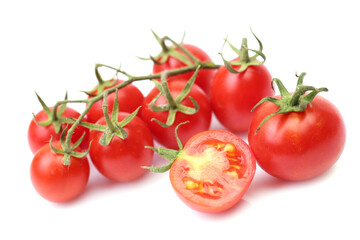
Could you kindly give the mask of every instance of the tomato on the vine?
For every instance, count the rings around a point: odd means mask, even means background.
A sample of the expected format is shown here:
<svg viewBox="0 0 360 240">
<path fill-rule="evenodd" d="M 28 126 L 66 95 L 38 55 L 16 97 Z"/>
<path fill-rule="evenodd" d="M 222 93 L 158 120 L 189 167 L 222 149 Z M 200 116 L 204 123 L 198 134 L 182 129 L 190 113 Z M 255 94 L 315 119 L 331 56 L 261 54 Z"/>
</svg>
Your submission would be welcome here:
<svg viewBox="0 0 360 240">
<path fill-rule="evenodd" d="M 50 201 L 57 202 L 64 202 L 69 201 L 77 197 L 84 189 L 87 184 L 89 176 L 89 165 L 87 157 L 80 158 L 70 157 L 69 161 L 69 165 L 64 165 L 64 155 L 58 154 L 52 150 L 49 144 L 46 144 L 37 151 L 32 160 L 30 174 L 32 183 L 36 191 L 44 198 Z M 53 147 L 60 149 L 62 148 L 60 142 L 53 142 Z"/>
<path fill-rule="evenodd" d="M 262 51 L 262 42 L 254 35 L 259 44 L 260 48 L 258 51 L 247 48 L 247 39 L 244 38 L 241 48 L 235 51 L 239 56 L 231 61 L 227 61 L 223 58 L 224 62 L 224 66 L 220 67 L 213 79 L 210 92 L 211 106 L 213 111 L 220 123 L 228 129 L 234 132 L 243 132 L 248 130 L 253 114 L 251 110 L 256 103 L 266 96 L 273 96 L 274 92 L 271 85 L 271 81 L 272 77 L 267 69 L 263 64 L 266 58 Z M 252 51 L 256 53 L 254 56 L 250 57 L 248 51 Z M 263 58 L 262 63 L 256 59 L 259 56 Z M 233 50 L 236 48 L 229 43 Z"/>
<path fill-rule="evenodd" d="M 33 118 L 29 125 L 28 132 L 28 142 L 32 152 L 34 153 L 40 149 L 44 145 L 49 144 L 50 139 L 52 135 L 54 141 L 60 140 L 61 130 L 65 129 L 68 124 L 68 130 L 73 124 L 59 123 L 60 128 L 57 133 L 53 123 L 47 126 L 41 126 L 36 123 Z M 81 126 L 77 126 L 72 136 L 71 142 L 74 143 L 78 141 L 85 132 L 84 138 L 80 146 L 81 149 L 88 149 L 88 144 L 89 130 L 86 128 Z M 69 107 L 66 107 L 65 109 L 59 117 L 64 118 L 78 118 L 81 114 Z M 46 121 L 50 118 L 44 109 L 39 112 L 35 116 L 36 121 L 40 123 Z M 51 112 L 52 107 L 48 108 Z"/>
<path fill-rule="evenodd" d="M 139 117 L 135 116 L 128 124 L 122 128 L 127 132 L 128 135 L 124 140 L 115 135 L 107 146 L 102 145 L 100 140 L 103 134 L 102 132 L 94 130 L 90 130 L 90 139 L 92 143 L 89 153 L 92 162 L 99 172 L 106 177 L 112 180 L 121 182 L 134 180 L 142 176 L 147 171 L 141 166 L 146 166 L 151 164 L 153 156 L 153 151 L 149 149 L 145 148 L 145 146 L 153 146 L 153 137 L 148 127 Z M 121 112 L 118 115 L 118 121 L 122 121 L 130 114 Z M 104 117 L 98 120 L 95 124 L 106 125 L 106 121 Z"/>
<path fill-rule="evenodd" d="M 216 72 L 216 69 L 200 69 L 200 70 L 196 78 L 195 83 L 208 95 L 210 91 L 211 82 Z M 160 64 L 155 63 L 153 67 L 153 73 L 159 73 L 165 70 L 171 70 L 188 66 L 184 62 L 170 55 L 165 62 Z M 201 49 L 193 45 L 187 44 L 181 44 L 184 48 L 201 62 L 212 62 L 211 58 Z M 194 71 L 180 74 L 173 77 L 169 77 L 168 80 L 171 80 L 172 78 L 181 79 L 187 80 L 193 75 Z M 191 62 L 194 63 L 191 59 L 183 53 L 180 49 L 176 48 L 175 50 L 180 53 L 184 57 Z M 161 58 L 158 58 L 157 61 L 161 61 Z"/>
<path fill-rule="evenodd" d="M 211 109 L 209 101 L 203 90 L 194 84 L 186 98 L 181 101 L 181 104 L 186 107 L 194 107 L 194 104 L 190 98 L 190 97 L 196 101 L 199 107 L 198 111 L 193 114 L 187 114 L 180 112 L 176 112 L 174 123 L 170 126 L 165 128 L 151 119 L 156 119 L 161 122 L 165 123 L 167 120 L 169 115 L 169 111 L 161 112 L 156 112 L 151 109 L 151 103 L 159 93 L 159 91 L 155 86 L 145 98 L 141 110 L 142 111 L 141 116 L 143 120 L 147 123 L 155 139 L 161 144 L 169 148 L 177 148 L 177 142 L 174 135 L 175 127 L 182 122 L 189 121 L 189 124 L 187 124 L 180 129 L 178 133 L 181 142 L 184 143 L 192 136 L 197 133 L 203 131 L 208 130 L 211 122 Z M 187 84 L 186 80 L 178 79 L 173 79 L 168 82 L 168 87 L 171 94 L 175 99 L 178 96 Z M 165 97 L 162 94 L 155 102 L 155 106 L 160 106 L 168 103 Z"/>
<path fill-rule="evenodd" d="M 126 112 L 130 113 L 134 111 L 140 106 L 141 106 L 143 101 L 144 97 L 140 90 L 132 84 L 130 84 L 118 90 L 118 97 L 119 111 Z M 88 112 L 86 116 L 87 116 L 87 122 L 94 123 L 102 117 L 104 116 L 102 108 L 103 100 L 98 100 L 100 101 L 95 102 Z M 115 92 L 112 93 L 107 96 L 108 111 L 111 112 L 114 105 L 115 96 Z M 115 82 L 110 86 L 103 89 L 105 90 L 109 88 L 120 84 L 125 81 L 119 80 L 112 80 Z M 97 90 L 92 92 L 88 92 L 92 95 L 96 95 L 98 94 Z M 91 96 L 88 97 L 91 98 Z"/>
<path fill-rule="evenodd" d="M 247 69 L 240 73 L 232 73 L 224 66 L 220 67 L 214 78 L 212 83 L 210 97 L 212 110 L 221 124 L 225 126 L 228 129 L 234 132 L 240 132 L 247 131 L 254 113 L 251 112 L 252 107 L 263 98 L 267 96 L 271 96 L 274 94 L 271 85 L 271 80 L 272 78 L 269 72 L 264 65 L 258 65 L 256 66 L 248 66 Z"/>
<path fill-rule="evenodd" d="M 344 147 L 346 134 L 343 120 L 339 111 L 331 102 L 320 96 L 314 96 L 321 91 L 328 91 L 324 88 L 320 89 L 313 88 L 311 93 L 303 96 L 304 92 L 301 93 L 302 89 L 310 88 L 307 86 L 303 86 L 301 79 L 296 92 L 291 95 L 287 90 L 282 87 L 280 80 L 274 79 L 281 90 L 282 96 L 277 96 L 274 98 L 268 98 L 261 102 L 252 120 L 248 136 L 249 143 L 256 157 L 259 166 L 272 176 L 285 180 L 294 181 L 306 180 L 317 176 L 321 174 L 331 167 L 339 158 Z M 299 77 L 303 78 L 304 73 Z"/>
</svg>

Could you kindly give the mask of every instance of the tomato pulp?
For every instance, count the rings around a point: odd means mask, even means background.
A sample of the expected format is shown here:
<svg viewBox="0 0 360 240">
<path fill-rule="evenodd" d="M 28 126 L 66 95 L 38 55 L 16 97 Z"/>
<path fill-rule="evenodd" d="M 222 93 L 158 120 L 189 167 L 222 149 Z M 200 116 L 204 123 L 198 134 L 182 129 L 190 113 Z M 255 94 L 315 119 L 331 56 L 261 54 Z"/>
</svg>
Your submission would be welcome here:
<svg viewBox="0 0 360 240">
<path fill-rule="evenodd" d="M 255 174 L 256 164 L 255 158 L 248 145 L 237 136 L 227 131 L 221 130 L 210 130 L 198 134 L 194 136 L 188 141 L 170 169 L 170 177 L 171 183 L 178 196 L 189 206 L 194 209 L 199 211 L 212 213 L 223 211 L 235 205 L 240 200 L 247 190 Z"/>
</svg>

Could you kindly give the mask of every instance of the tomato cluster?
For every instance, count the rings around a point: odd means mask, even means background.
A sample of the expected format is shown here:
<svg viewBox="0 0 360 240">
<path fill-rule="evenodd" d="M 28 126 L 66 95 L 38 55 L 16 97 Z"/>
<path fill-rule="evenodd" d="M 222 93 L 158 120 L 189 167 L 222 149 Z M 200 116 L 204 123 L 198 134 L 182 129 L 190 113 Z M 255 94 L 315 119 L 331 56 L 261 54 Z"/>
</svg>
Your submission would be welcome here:
<svg viewBox="0 0 360 240">
<path fill-rule="evenodd" d="M 145 98 L 142 93 L 132 82 L 142 80 L 141 77 L 134 77 L 119 69 L 110 68 L 129 77 L 126 81 L 114 78 L 104 82 L 98 71 L 100 65 L 96 65 L 97 86 L 88 92 L 87 99 L 77 101 L 87 106 L 82 114 L 66 106 L 67 98 L 49 108 L 38 95 L 43 110 L 33 117 L 28 129 L 28 141 L 34 156 L 31 166 L 31 179 L 34 187 L 41 196 L 50 201 L 63 202 L 76 198 L 86 187 L 89 177 L 89 160 L 104 177 L 113 181 L 126 182 L 139 178 L 149 170 L 153 172 L 164 172 L 170 169 L 170 181 L 176 193 L 188 206 L 199 211 L 212 213 L 227 210 L 240 201 L 250 185 L 255 174 L 256 163 L 272 176 L 289 181 L 301 181 L 316 177 L 326 171 L 339 159 L 345 144 L 345 126 L 340 113 L 334 105 L 317 94 L 328 89 L 303 85 L 304 73 L 299 76 L 296 91 L 290 94 L 279 79 L 273 78 L 264 65 L 265 58 L 260 40 L 254 35 L 260 46 L 259 50 L 248 49 L 246 38 L 239 50 L 229 43 L 238 56 L 231 61 L 223 60 L 225 65 L 216 65 L 204 51 L 192 45 L 175 42 L 168 37 L 160 38 L 154 34 L 164 50 L 157 56 L 149 58 L 154 61 L 153 74 L 142 78 L 153 80 L 155 86 Z M 164 166 L 151 166 L 154 151 L 171 163 Z M 213 113 L 226 130 L 209 130 Z M 247 132 L 249 145 L 236 134 Z M 279 87 L 281 95 L 274 96 L 274 84 Z M 170 47 L 166 45 L 166 40 L 174 44 Z M 155 149 L 154 141 L 161 146 Z M 251 58 L 249 52 L 255 53 Z"/>
</svg>

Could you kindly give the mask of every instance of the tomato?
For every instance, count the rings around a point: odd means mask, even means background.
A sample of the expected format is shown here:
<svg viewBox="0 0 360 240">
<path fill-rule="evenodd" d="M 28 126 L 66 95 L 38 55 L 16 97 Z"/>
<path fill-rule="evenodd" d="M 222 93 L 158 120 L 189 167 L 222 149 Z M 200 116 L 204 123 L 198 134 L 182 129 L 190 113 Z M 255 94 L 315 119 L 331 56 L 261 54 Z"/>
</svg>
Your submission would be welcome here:
<svg viewBox="0 0 360 240">
<path fill-rule="evenodd" d="M 240 73 L 232 73 L 224 66 L 220 67 L 213 80 L 211 87 L 210 94 L 211 106 L 215 115 L 221 124 L 233 132 L 243 132 L 248 130 L 252 118 L 254 114 L 251 110 L 258 101 L 267 96 L 273 96 L 274 93 L 271 87 L 271 82 L 272 78 L 269 72 L 264 65 L 252 65 L 245 68 L 247 69 Z M 234 66 L 237 71 L 241 66 Z M 237 58 L 232 61 L 239 60 Z"/>
<path fill-rule="evenodd" d="M 63 156 L 52 151 L 49 144 L 46 144 L 36 152 L 32 161 L 30 173 L 32 183 L 36 191 L 44 198 L 50 201 L 57 202 L 65 202 L 76 198 L 84 189 L 87 184 L 89 176 L 89 165 L 87 157 L 80 158 L 70 157 L 70 165 L 64 165 Z M 61 149 L 61 144 L 58 142 L 54 142 L 53 146 L 58 149 Z"/>
<path fill-rule="evenodd" d="M 142 166 L 150 165 L 153 157 L 153 151 L 149 149 L 145 148 L 145 146 L 153 146 L 153 138 L 150 131 L 147 126 L 139 117 L 135 116 L 123 129 L 129 134 L 124 140 L 115 135 L 108 146 L 104 146 L 99 143 L 101 137 L 103 133 L 98 131 L 92 130 L 90 132 L 90 139 L 92 142 L 91 148 L 89 154 L 93 163 L 99 172 L 106 177 L 112 180 L 122 182 L 136 179 L 143 175 L 146 171 Z M 121 121 L 129 115 L 128 113 L 120 112 L 118 115 L 118 121 Z M 99 119 L 96 124 L 106 125 L 105 117 Z"/>
<path fill-rule="evenodd" d="M 33 119 L 30 123 L 28 130 L 28 142 L 32 152 L 34 153 L 38 150 L 44 145 L 49 143 L 51 136 L 52 136 L 54 141 L 60 140 L 61 132 L 57 133 L 56 132 L 53 124 L 44 127 L 36 124 Z M 89 145 L 88 140 L 89 134 L 89 130 L 86 128 L 81 126 L 77 126 L 72 136 L 71 142 L 74 143 L 81 138 L 81 136 L 85 133 L 84 139 L 80 145 L 81 149 L 87 149 Z M 78 118 L 81 114 L 69 107 L 66 107 L 65 111 L 62 113 L 61 117 L 64 118 L 70 117 L 73 118 Z M 44 110 L 42 110 L 34 116 L 37 122 L 42 122 L 48 120 L 48 116 Z M 61 130 L 65 129 L 67 124 L 61 124 Z M 73 125 L 70 123 L 68 129 Z M 49 109 L 52 110 L 51 106 Z"/>
<path fill-rule="evenodd" d="M 200 69 L 195 82 L 200 88 L 204 90 L 204 92 L 208 95 L 210 91 L 211 82 L 215 73 L 216 73 L 216 69 Z M 153 73 L 157 73 L 161 72 L 165 70 L 171 70 L 184 67 L 187 65 L 176 58 L 169 56 L 166 62 L 162 64 L 154 64 L 153 69 Z M 182 44 L 183 47 L 199 60 L 202 62 L 212 62 L 211 58 L 207 55 L 204 51 L 197 47 L 189 44 Z M 189 72 L 174 76 L 177 78 L 181 78 L 187 81 L 193 75 L 194 71 Z M 190 60 L 181 50 L 177 49 L 176 50 L 185 56 Z M 171 80 L 173 77 L 169 77 L 168 80 Z M 157 60 L 161 61 L 161 58 Z"/>
<path fill-rule="evenodd" d="M 330 102 L 321 96 L 316 96 L 309 106 L 302 112 L 293 112 L 280 114 L 273 116 L 266 121 L 257 133 L 255 132 L 265 117 L 277 111 L 280 107 L 270 102 L 262 103 L 256 112 L 251 123 L 248 137 L 249 143 L 256 157 L 258 163 L 260 167 L 273 176 L 284 180 L 297 181 L 309 179 L 318 176 L 334 165 L 340 156 L 344 147 L 345 141 L 345 126 L 339 110 Z M 280 99 L 280 96 L 275 97 Z"/>
<path fill-rule="evenodd" d="M 130 113 L 134 111 L 140 106 L 141 106 L 143 101 L 144 97 L 140 90 L 135 86 L 130 84 L 118 90 L 118 95 L 119 111 L 126 112 Z M 98 100 L 100 101 L 95 102 L 88 112 L 87 117 L 88 122 L 94 123 L 102 117 L 104 116 L 102 107 L 103 103 L 103 100 Z M 107 101 L 109 114 L 112 111 L 115 99 L 116 91 L 107 96 Z M 106 89 L 120 84 L 125 81 L 117 80 L 116 84 L 105 88 Z M 97 93 L 97 91 L 90 93 L 96 95 Z"/>
<path fill-rule="evenodd" d="M 209 130 L 195 135 L 187 142 L 183 149 L 173 163 L 170 169 L 170 179 L 172 186 L 177 194 L 187 205 L 196 210 L 211 213 L 224 211 L 235 205 L 240 200 L 247 190 L 254 176 L 256 167 L 256 160 L 249 146 L 241 139 L 233 133 L 223 130 Z"/>
<path fill-rule="evenodd" d="M 189 121 L 189 123 L 183 126 L 178 133 L 181 142 L 184 143 L 192 136 L 197 133 L 203 131 L 208 130 L 211 122 L 211 109 L 209 101 L 204 92 L 194 83 L 188 95 L 181 103 L 183 105 L 189 107 L 194 107 L 194 105 L 189 98 L 190 95 L 199 105 L 199 110 L 195 114 L 189 115 L 177 111 L 174 123 L 169 127 L 165 128 L 161 126 L 156 122 L 151 120 L 154 118 L 161 122 L 166 123 L 169 113 L 168 111 L 164 112 L 153 112 L 150 106 L 151 101 L 158 95 L 159 91 L 156 87 L 150 91 L 150 93 L 145 97 L 141 111 L 142 111 L 141 116 L 143 120 L 147 123 L 156 141 L 169 148 L 177 148 L 177 142 L 174 134 L 176 126 L 180 123 L 187 121 Z M 168 82 L 168 86 L 171 94 L 175 99 L 185 86 L 187 81 L 179 79 L 174 79 Z M 161 95 L 160 98 L 155 103 L 155 105 L 162 105 L 167 103 L 166 99 Z"/>
</svg>

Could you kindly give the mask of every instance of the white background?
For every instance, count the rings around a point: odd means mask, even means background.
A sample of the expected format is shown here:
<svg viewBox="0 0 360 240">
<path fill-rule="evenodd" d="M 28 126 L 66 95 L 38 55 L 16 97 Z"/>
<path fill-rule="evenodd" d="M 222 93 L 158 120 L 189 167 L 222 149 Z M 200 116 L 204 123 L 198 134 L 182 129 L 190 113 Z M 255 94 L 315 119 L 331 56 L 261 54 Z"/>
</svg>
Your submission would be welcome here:
<svg viewBox="0 0 360 240">
<path fill-rule="evenodd" d="M 87 239 L 197 239 L 329 239 L 360 239 L 359 227 L 360 219 L 358 134 L 359 136 L 358 97 L 360 76 L 359 71 L 359 17 L 357 1 L 244 1 L 152 1 L 38 1 L 1 1 L 0 8 L 1 145 L 0 186 L 0 239 L 19 239 L 25 234 L 28 239 Z M 283 182 L 271 177 L 258 168 L 252 184 L 240 203 L 230 210 L 220 214 L 204 214 L 191 210 L 178 199 L 170 185 L 168 174 L 148 174 L 136 182 L 117 184 L 107 180 L 91 167 L 91 176 L 85 192 L 76 200 L 63 204 L 55 204 L 42 199 L 31 186 L 29 168 L 33 156 L 27 144 L 27 128 L 32 116 L 42 108 L 34 95 L 34 89 L 50 105 L 63 98 L 67 89 L 71 99 L 85 98 L 79 90 L 90 90 L 95 84 L 94 63 L 103 63 L 116 67 L 122 64 L 122 69 L 134 75 L 150 74 L 152 63 L 139 60 L 136 56 L 156 55 L 160 49 L 151 33 L 151 28 L 161 36 L 168 35 L 179 42 L 185 30 L 186 34 L 185 42 L 199 46 L 208 53 L 215 62 L 221 64 L 219 53 L 226 35 L 234 45 L 239 46 L 243 37 L 248 37 L 249 47 L 258 48 L 249 30 L 250 26 L 262 41 L 267 59 L 265 64 L 274 77 L 280 78 L 291 90 L 296 82 L 295 72 L 307 72 L 305 83 L 320 87 L 328 87 L 330 92 L 321 94 L 330 100 L 340 109 L 347 127 L 347 140 L 344 152 L 334 167 L 318 178 L 305 182 L 293 183 Z M 136 85 L 146 94 L 153 85 L 143 82 Z M 229 59 L 235 56 L 226 46 L 224 55 Z M 211 129 L 222 128 L 214 119 Z M 84 106 L 70 105 L 80 111 Z M 155 158 L 155 163 L 161 163 L 160 159 Z"/>
</svg>

